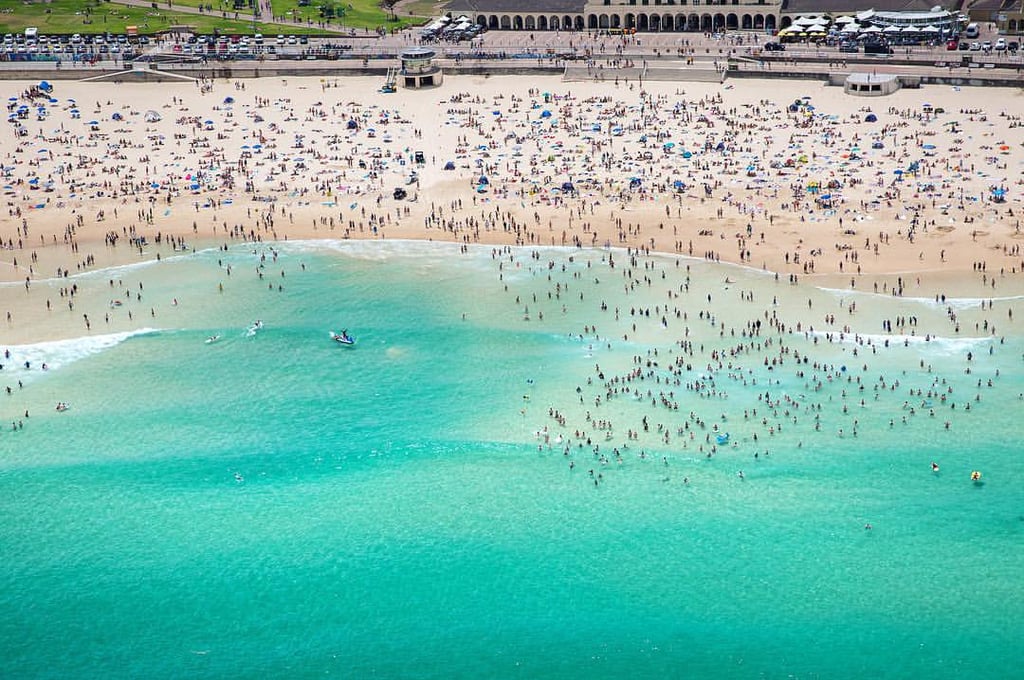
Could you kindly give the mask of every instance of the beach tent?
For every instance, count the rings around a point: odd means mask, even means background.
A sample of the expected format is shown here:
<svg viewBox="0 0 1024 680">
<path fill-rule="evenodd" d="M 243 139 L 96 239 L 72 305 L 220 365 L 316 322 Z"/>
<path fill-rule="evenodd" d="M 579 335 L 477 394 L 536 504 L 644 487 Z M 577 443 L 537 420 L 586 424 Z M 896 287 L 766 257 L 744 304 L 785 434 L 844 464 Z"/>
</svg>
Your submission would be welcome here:
<svg viewBox="0 0 1024 680">
<path fill-rule="evenodd" d="M 122 114 L 115 112 L 112 116 L 112 120 L 116 121 L 120 121 L 124 119 L 123 118 Z"/>
<path fill-rule="evenodd" d="M 877 117 L 874 113 L 870 113 L 864 118 L 865 122 L 877 122 Z"/>
<path fill-rule="evenodd" d="M 233 104 L 235 101 L 233 97 L 229 96 L 223 100 L 224 105 L 225 104 Z"/>
<path fill-rule="evenodd" d="M 159 113 L 154 110 L 148 110 L 144 115 L 144 120 L 147 122 L 152 123 L 160 121 L 162 117 Z"/>
<path fill-rule="evenodd" d="M 447 161 L 443 169 L 447 171 L 455 170 L 455 165 L 453 161 Z"/>
</svg>

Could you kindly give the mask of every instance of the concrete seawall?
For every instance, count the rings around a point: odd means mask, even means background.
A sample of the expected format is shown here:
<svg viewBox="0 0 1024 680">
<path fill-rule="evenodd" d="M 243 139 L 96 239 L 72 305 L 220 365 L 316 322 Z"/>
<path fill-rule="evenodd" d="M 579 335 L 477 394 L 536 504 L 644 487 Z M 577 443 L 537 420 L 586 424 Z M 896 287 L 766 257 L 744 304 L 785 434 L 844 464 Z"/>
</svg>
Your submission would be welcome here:
<svg viewBox="0 0 1024 680">
<path fill-rule="evenodd" d="M 67 66 L 57 69 L 47 62 L 47 67 L 25 68 L 26 63 L 0 63 L 0 80 L 109 80 L 115 82 L 162 82 L 192 78 L 244 79 L 266 77 L 335 77 L 358 76 L 384 77 L 398 62 L 378 60 L 364 67 L 361 60 L 331 61 L 214 62 L 194 65 L 144 63 L 133 69 L 111 66 Z M 642 78 L 649 81 L 691 81 L 718 82 L 728 79 L 796 79 L 826 81 L 837 74 L 845 75 L 869 64 L 847 63 L 844 68 L 823 68 L 825 62 L 772 63 L 770 68 L 758 68 L 755 62 L 744 60 L 740 68 L 731 68 L 723 75 L 710 68 L 678 67 L 655 60 L 645 68 L 619 69 L 605 68 L 599 72 L 605 80 Z M 593 74 L 577 62 L 503 62 L 495 61 L 451 62 L 444 60 L 439 63 L 445 74 L 486 76 L 519 75 L 549 75 L 577 81 L 594 80 Z M 917 65 L 915 73 L 900 75 L 905 87 L 913 87 L 918 82 L 923 85 L 1021 87 L 1024 81 L 1016 71 L 1007 68 L 975 69 L 968 73 L 959 68 L 954 71 L 936 67 L 929 69 Z"/>
</svg>

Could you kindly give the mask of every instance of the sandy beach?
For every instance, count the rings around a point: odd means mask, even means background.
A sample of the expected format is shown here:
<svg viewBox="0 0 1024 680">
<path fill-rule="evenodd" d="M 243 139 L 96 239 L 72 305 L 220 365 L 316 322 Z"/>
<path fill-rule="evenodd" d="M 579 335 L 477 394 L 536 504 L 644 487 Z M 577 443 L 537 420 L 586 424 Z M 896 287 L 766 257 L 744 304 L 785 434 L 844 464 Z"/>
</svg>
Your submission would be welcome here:
<svg viewBox="0 0 1024 680">
<path fill-rule="evenodd" d="M 1020 214 L 1024 152 L 1018 91 L 929 87 L 875 99 L 847 96 L 839 89 L 803 82 L 745 81 L 737 85 L 660 83 L 566 83 L 556 79 L 452 77 L 439 89 L 381 94 L 379 79 L 277 79 L 134 85 L 58 82 L 50 93 L 37 90 L 35 82 L 6 82 L 9 127 L 0 141 L 6 214 L 0 227 L 2 281 L 25 283 L 169 254 L 202 244 L 293 239 L 420 239 L 468 243 L 633 247 L 740 264 L 800 280 L 806 277 L 897 294 L 923 281 L 981 296 L 1021 294 Z M 36 338 L 41 328 L 18 323 L 28 307 L 40 312 L 44 300 L 4 294 L 10 338 Z"/>
</svg>

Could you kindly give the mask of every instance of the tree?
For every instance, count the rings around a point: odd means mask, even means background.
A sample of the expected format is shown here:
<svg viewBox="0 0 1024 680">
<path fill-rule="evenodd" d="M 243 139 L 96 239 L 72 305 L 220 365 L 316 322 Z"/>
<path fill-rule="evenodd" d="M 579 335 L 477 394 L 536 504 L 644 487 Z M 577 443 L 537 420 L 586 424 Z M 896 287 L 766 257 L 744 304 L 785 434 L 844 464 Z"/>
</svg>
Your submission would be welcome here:
<svg viewBox="0 0 1024 680">
<path fill-rule="evenodd" d="M 395 13 L 394 9 L 397 4 L 398 0 L 380 0 L 380 6 L 389 13 L 389 17 L 391 21 L 397 21 L 397 17 Z"/>
</svg>

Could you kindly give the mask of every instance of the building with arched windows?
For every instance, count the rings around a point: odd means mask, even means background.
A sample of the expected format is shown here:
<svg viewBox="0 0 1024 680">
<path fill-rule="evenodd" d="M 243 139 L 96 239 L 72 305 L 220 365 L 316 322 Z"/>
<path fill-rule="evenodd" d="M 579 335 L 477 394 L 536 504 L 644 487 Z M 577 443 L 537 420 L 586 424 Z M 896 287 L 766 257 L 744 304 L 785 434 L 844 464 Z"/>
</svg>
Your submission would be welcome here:
<svg viewBox="0 0 1024 680">
<path fill-rule="evenodd" d="M 491 30 L 547 31 L 552 30 L 590 30 L 660 32 L 743 30 L 774 31 L 779 27 L 779 16 L 784 0 L 451 0 L 445 10 L 452 16 L 465 16 Z"/>
</svg>

